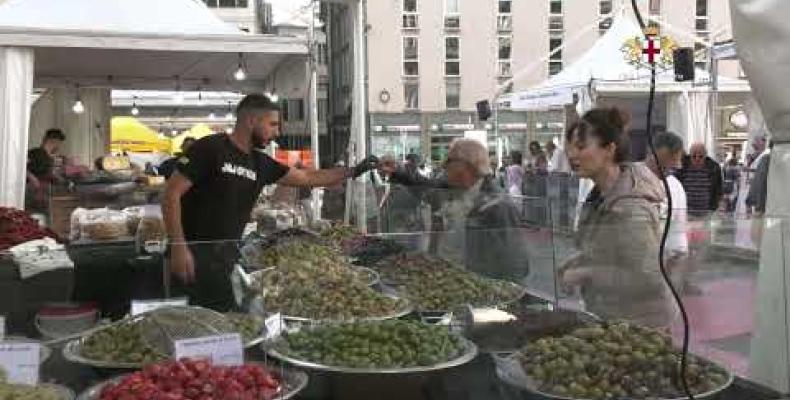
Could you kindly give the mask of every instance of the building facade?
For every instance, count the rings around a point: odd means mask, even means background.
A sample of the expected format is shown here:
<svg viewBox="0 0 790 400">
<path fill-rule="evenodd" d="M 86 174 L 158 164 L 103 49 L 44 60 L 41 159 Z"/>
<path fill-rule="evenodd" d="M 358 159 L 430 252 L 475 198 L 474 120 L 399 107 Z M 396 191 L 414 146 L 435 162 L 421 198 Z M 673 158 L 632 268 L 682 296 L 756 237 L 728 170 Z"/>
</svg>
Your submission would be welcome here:
<svg viewBox="0 0 790 400">
<path fill-rule="evenodd" d="M 525 90 L 541 83 L 583 54 L 607 29 L 618 12 L 631 13 L 629 0 L 384 0 L 366 2 L 367 34 L 367 78 L 369 121 L 372 151 L 377 154 L 419 153 L 435 160 L 443 159 L 448 143 L 468 130 L 492 130 L 491 121 L 482 122 L 477 119 L 476 103 L 483 100 L 493 101 L 497 93 Z M 670 36 L 682 47 L 697 47 L 697 67 L 707 68 L 707 57 L 704 46 L 694 44 L 695 37 L 713 42 L 732 38 L 728 2 L 721 0 L 673 0 L 670 8 L 669 1 L 652 0 L 644 3 L 643 14 L 668 25 L 661 32 Z M 330 5 L 324 13 L 330 45 L 332 102 L 340 104 L 331 111 L 340 128 L 347 115 L 351 56 L 349 19 L 344 5 Z M 533 113 L 499 110 L 498 115 L 500 140 L 510 149 L 523 149 L 530 140 L 546 141 L 559 138 L 564 129 L 564 111 Z M 739 76 L 737 64 L 721 68 L 724 75 Z"/>
</svg>

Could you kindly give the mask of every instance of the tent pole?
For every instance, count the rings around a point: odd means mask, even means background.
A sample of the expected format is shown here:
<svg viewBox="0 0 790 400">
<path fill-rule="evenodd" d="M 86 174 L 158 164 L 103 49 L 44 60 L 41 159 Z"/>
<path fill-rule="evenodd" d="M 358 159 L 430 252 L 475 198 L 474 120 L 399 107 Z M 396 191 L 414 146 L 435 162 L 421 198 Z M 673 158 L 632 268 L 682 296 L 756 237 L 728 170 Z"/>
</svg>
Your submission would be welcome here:
<svg viewBox="0 0 790 400">
<path fill-rule="evenodd" d="M 311 10 L 311 19 L 308 31 L 309 50 L 310 54 L 309 59 L 309 64 L 311 72 L 309 98 L 310 114 L 311 152 L 312 152 L 313 166 L 316 170 L 320 168 L 320 149 L 318 125 L 318 111 L 317 106 L 318 98 L 317 94 L 318 78 L 317 65 L 318 53 L 317 42 L 315 38 L 315 29 L 316 3 L 313 3 Z M 317 188 L 312 189 L 311 201 L 312 215 L 314 220 L 321 220 L 321 198 L 322 190 Z"/>
</svg>

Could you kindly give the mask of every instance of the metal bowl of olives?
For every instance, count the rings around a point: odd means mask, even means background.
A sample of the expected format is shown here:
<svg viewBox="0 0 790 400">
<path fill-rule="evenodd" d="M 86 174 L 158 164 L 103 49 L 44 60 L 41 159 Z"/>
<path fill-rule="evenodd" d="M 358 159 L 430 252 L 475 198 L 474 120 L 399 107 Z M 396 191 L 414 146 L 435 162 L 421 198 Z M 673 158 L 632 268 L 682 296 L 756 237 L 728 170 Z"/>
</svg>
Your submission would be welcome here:
<svg viewBox="0 0 790 400">
<path fill-rule="evenodd" d="M 270 342 L 265 343 L 264 347 L 270 356 L 298 367 L 320 371 L 359 374 L 397 374 L 426 372 L 452 368 L 468 363 L 478 355 L 477 347 L 469 341 L 445 327 L 425 324 L 412 321 L 393 320 L 388 321 L 306 326 L 292 330 Z"/>
<path fill-rule="evenodd" d="M 646 399 L 685 399 L 686 395 L 677 379 L 680 354 L 674 346 L 671 338 L 655 330 L 622 322 L 605 322 L 579 328 L 568 334 L 542 338 L 531 342 L 517 353 L 504 357 L 494 356 L 497 375 L 505 382 L 513 386 L 549 399 L 564 400 L 586 399 L 603 400 L 626 398 L 639 400 Z M 697 399 L 710 398 L 727 388 L 734 380 L 732 373 L 718 364 L 694 355 L 688 355 L 687 379 L 692 392 Z"/>
</svg>

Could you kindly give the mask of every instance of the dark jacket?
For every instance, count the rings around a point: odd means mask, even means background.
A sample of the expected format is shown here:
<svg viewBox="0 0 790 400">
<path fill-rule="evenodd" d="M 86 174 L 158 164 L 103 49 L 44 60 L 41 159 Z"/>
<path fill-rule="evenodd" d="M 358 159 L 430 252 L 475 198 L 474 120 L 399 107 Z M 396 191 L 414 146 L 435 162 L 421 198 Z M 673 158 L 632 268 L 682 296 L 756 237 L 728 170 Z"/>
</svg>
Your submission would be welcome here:
<svg viewBox="0 0 790 400">
<path fill-rule="evenodd" d="M 770 154 L 767 154 L 761 159 L 759 164 L 758 164 L 752 180 L 748 195 L 745 201 L 746 206 L 754 207 L 756 212 L 761 213 L 765 213 L 766 208 L 768 175 L 770 164 Z"/>
<path fill-rule="evenodd" d="M 488 277 L 519 282 L 529 274 L 529 263 L 525 240 L 517 209 L 509 197 L 500 190 L 493 176 L 484 178 L 472 209 L 467 215 L 465 237 L 465 251 L 466 269 Z M 453 193 L 444 179 L 431 179 L 397 172 L 391 177 L 391 181 L 408 187 L 420 198 L 431 205 L 434 226 L 439 226 L 439 231 L 445 229 L 437 212 Z M 436 240 L 432 238 L 432 247 Z"/>
<path fill-rule="evenodd" d="M 716 161 L 709 157 L 706 157 L 705 162 L 705 169 L 707 170 L 711 185 L 711 194 L 710 198 L 709 211 L 716 211 L 719 207 L 720 202 L 723 192 L 723 181 L 722 170 L 720 166 Z M 687 172 L 691 167 L 691 158 L 687 155 L 683 157 L 682 164 L 682 168 L 674 174 L 684 187 L 687 186 L 686 182 Z"/>
</svg>

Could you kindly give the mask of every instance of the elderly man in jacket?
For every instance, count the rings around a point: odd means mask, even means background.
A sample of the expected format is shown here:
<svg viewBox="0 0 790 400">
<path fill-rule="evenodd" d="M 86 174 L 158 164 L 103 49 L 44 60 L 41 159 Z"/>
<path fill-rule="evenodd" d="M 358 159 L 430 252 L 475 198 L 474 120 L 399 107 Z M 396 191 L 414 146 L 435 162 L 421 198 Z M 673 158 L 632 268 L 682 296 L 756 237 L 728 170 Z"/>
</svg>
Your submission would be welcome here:
<svg viewBox="0 0 790 400">
<path fill-rule="evenodd" d="M 722 194 L 723 180 L 721 166 L 708 155 L 704 144 L 696 143 L 691 146 L 688 156 L 684 157 L 682 167 L 676 175 L 686 191 L 689 215 L 703 216 L 718 209 Z"/>
<path fill-rule="evenodd" d="M 380 164 L 380 169 L 393 182 L 409 187 L 424 201 L 431 205 L 432 214 L 431 231 L 440 232 L 431 238 L 431 250 L 442 257 L 488 277 L 521 281 L 529 272 L 527 252 L 519 234 L 519 216 L 515 206 L 506 194 L 502 193 L 493 178 L 487 149 L 477 141 L 466 139 L 457 139 L 451 144 L 446 162 L 446 176 L 439 180 L 428 179 L 406 173 L 392 161 L 385 161 Z"/>
</svg>

